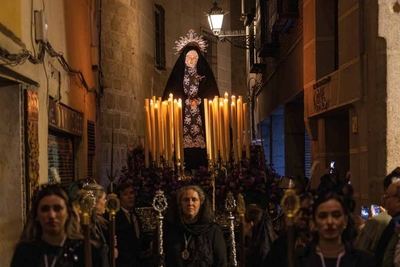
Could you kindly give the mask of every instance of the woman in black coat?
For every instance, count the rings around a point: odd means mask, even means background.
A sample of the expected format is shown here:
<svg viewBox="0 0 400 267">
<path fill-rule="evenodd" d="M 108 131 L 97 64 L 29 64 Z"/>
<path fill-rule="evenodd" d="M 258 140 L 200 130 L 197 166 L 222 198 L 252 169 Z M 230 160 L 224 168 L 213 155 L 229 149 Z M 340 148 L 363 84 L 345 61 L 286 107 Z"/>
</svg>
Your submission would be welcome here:
<svg viewBox="0 0 400 267">
<path fill-rule="evenodd" d="M 165 229 L 165 249 L 166 253 L 165 258 L 166 267 L 178 267 L 182 266 L 189 267 L 227 267 L 227 257 L 226 246 L 222 231 L 218 225 L 213 222 L 211 209 L 203 191 L 200 187 L 191 185 L 192 186 L 186 186 L 180 189 L 177 194 L 177 207 L 176 211 L 171 211 L 170 216 Z"/>
<path fill-rule="evenodd" d="M 40 267 L 44 266 L 65 267 L 84 267 L 85 263 L 83 238 L 79 231 L 79 225 L 68 196 L 61 186 L 52 184 L 53 185 L 42 185 L 40 189 L 35 193 L 32 199 L 32 205 L 29 212 L 29 216 L 20 240 L 16 247 L 11 263 L 10 267 Z M 92 247 L 92 260 L 93 266 L 100 266 L 98 260 L 99 254 L 95 247 Z"/>
<path fill-rule="evenodd" d="M 374 266 L 374 261 L 373 256 L 353 248 L 352 245 L 353 232 L 349 223 L 350 215 L 348 210 L 342 197 L 334 193 L 327 193 L 316 200 L 313 209 L 313 220 L 316 231 L 316 235 L 313 244 L 309 246 L 297 254 L 297 262 L 296 266 L 301 267 L 331 267 L 363 267 Z"/>
</svg>

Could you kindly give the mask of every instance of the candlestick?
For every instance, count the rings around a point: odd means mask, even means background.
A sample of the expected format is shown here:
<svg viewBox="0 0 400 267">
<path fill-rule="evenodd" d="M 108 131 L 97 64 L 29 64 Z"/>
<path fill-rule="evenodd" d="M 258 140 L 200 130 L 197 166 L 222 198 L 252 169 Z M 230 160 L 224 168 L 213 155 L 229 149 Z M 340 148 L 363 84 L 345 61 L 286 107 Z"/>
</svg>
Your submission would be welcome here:
<svg viewBox="0 0 400 267">
<path fill-rule="evenodd" d="M 249 133 L 248 128 L 249 130 L 248 122 L 247 107 L 247 103 L 244 103 L 243 106 L 243 113 L 244 123 L 243 121 L 244 127 L 244 142 L 246 154 L 246 157 L 249 161 L 250 157 L 250 142 Z"/>
<path fill-rule="evenodd" d="M 237 102 L 237 116 L 238 116 L 237 120 L 238 130 L 238 154 L 239 162 L 242 158 L 243 140 L 243 125 L 242 102 L 242 98 L 243 97 L 239 96 Z"/>
<path fill-rule="evenodd" d="M 237 136 L 237 119 L 236 104 L 236 100 L 235 96 L 232 96 L 231 101 L 231 116 L 232 134 L 232 141 L 234 156 L 234 162 L 237 163 L 238 161 L 238 152 L 237 145 L 238 147 Z"/>
<path fill-rule="evenodd" d="M 154 110 L 154 104 L 153 100 L 154 99 L 150 100 L 150 111 L 151 129 L 151 150 L 152 160 L 153 162 L 156 161 L 155 149 L 156 145 L 155 126 L 155 120 L 154 115 L 155 117 Z"/>
<path fill-rule="evenodd" d="M 209 135 L 209 111 L 208 113 L 209 108 L 208 101 L 205 97 L 203 100 L 204 105 L 205 123 L 205 139 L 206 143 L 207 159 L 209 159 L 213 156 L 210 155 L 211 152 L 210 147 L 210 140 L 211 142 Z"/>
<path fill-rule="evenodd" d="M 150 146 L 151 141 L 150 132 L 151 134 L 150 125 L 150 114 L 149 99 L 145 99 L 145 112 L 146 118 L 145 139 L 145 167 L 148 168 L 149 166 L 149 152 L 151 145 Z"/>
<path fill-rule="evenodd" d="M 219 143 L 219 139 L 218 122 L 218 97 L 214 97 L 213 104 L 213 137 L 215 142 L 214 144 L 214 148 L 215 156 L 214 158 L 216 162 L 219 160 L 219 149 L 220 151 Z"/>
<path fill-rule="evenodd" d="M 183 129 L 182 106 L 182 99 L 179 98 L 178 101 L 178 114 L 179 132 L 179 146 L 180 152 L 181 170 L 182 170 L 184 166 L 184 154 L 183 135 Z"/>
</svg>

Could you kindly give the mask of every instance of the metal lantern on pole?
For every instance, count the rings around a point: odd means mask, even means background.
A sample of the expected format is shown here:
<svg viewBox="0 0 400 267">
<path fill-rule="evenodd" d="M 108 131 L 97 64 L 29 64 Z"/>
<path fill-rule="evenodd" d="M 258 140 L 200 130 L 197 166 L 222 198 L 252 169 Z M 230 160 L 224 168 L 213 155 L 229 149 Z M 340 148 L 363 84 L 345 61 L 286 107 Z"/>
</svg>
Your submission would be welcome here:
<svg viewBox="0 0 400 267">
<path fill-rule="evenodd" d="M 219 35 L 221 31 L 223 22 L 224 14 L 225 14 L 223 10 L 218 6 L 216 0 L 213 4 L 213 6 L 210 11 L 207 15 L 210 28 L 214 35 Z"/>
</svg>

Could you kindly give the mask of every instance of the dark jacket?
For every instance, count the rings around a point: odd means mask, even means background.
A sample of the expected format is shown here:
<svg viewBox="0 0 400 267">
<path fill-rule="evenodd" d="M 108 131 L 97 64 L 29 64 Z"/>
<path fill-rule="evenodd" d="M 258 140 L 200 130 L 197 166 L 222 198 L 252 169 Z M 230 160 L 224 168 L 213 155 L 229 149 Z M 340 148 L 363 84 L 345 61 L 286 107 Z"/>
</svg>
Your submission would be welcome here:
<svg viewBox="0 0 400 267">
<path fill-rule="evenodd" d="M 110 240 L 109 231 L 109 223 L 103 216 L 95 214 L 92 219 L 93 223 L 90 229 L 91 231 L 90 235 L 92 243 L 97 249 L 100 253 L 100 263 L 98 267 L 110 267 L 110 252 L 109 244 Z"/>
<path fill-rule="evenodd" d="M 199 225 L 192 225 L 187 227 L 183 225 L 167 225 L 165 232 L 166 233 L 165 237 L 166 267 L 226 267 L 227 265 L 227 254 L 225 240 L 222 231 L 218 225 L 214 223 L 210 223 L 209 225 L 201 225 L 201 230 L 191 230 Z M 184 233 L 189 240 L 188 245 L 189 257 L 186 261 L 181 257 L 185 247 L 185 242 Z"/>
<path fill-rule="evenodd" d="M 375 266 L 375 262 L 373 257 L 371 254 L 355 249 L 348 245 L 347 245 L 345 249 L 345 254 L 341 257 L 339 267 L 371 267 Z M 314 244 L 297 253 L 296 261 L 296 267 L 322 267 L 324 266 L 322 262 L 321 256 L 317 253 Z"/>
<path fill-rule="evenodd" d="M 138 224 L 139 236 L 135 233 L 135 229 L 133 224 L 128 220 L 127 216 L 123 210 L 119 210 L 116 215 L 115 221 L 117 241 L 118 254 L 118 258 L 116 260 L 116 267 L 126 267 L 139 266 L 139 259 L 141 248 L 140 225 L 139 217 L 134 213 L 132 215 L 136 217 Z"/>
<path fill-rule="evenodd" d="M 196 223 L 190 224 L 183 223 L 179 210 L 176 203 L 172 203 L 168 209 L 166 217 L 164 232 L 165 267 L 224 267 L 228 266 L 227 261 L 227 250 L 223 233 L 219 225 L 213 223 L 213 215 L 209 201 L 206 199 L 199 209 L 198 217 Z M 182 256 L 182 252 L 185 250 L 185 234 L 187 241 L 188 259 L 185 260 Z"/>
<path fill-rule="evenodd" d="M 82 240 L 75 240 L 67 239 L 62 247 L 54 246 L 40 240 L 29 242 L 20 242 L 17 246 L 11 262 L 11 267 L 40 267 L 45 266 L 44 259 L 47 254 L 49 266 L 55 257 L 57 257 L 55 267 L 84 267 L 84 248 Z M 100 262 L 98 261 L 100 254 L 96 248 L 92 246 L 92 266 L 99 266 Z"/>
</svg>

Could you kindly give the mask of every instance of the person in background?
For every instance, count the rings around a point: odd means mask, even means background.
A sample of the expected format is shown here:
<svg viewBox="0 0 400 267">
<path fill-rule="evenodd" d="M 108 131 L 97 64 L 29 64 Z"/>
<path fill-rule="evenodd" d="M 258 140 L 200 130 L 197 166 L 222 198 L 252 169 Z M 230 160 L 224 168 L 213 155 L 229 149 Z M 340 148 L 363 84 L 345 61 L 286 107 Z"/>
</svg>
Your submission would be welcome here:
<svg viewBox="0 0 400 267">
<path fill-rule="evenodd" d="M 222 231 L 218 225 L 213 222 L 213 215 L 208 201 L 203 190 L 199 186 L 193 185 L 181 187 L 177 193 L 177 210 L 169 209 L 170 212 L 165 231 L 165 245 L 164 249 L 165 253 L 165 267 L 225 267 L 228 265 L 227 260 L 227 249 Z"/>
<path fill-rule="evenodd" d="M 316 230 L 313 242 L 296 255 L 296 267 L 327 267 L 331 266 L 342 267 L 370 267 L 374 266 L 373 256 L 356 249 L 352 246 L 352 235 L 347 233 L 353 233 L 348 222 L 350 214 L 344 201 L 343 197 L 333 192 L 328 192 L 316 199 L 313 208 L 313 222 Z"/>
<path fill-rule="evenodd" d="M 106 267 L 110 266 L 109 249 L 110 240 L 108 224 L 108 220 L 104 216 L 106 209 L 106 193 L 104 189 L 101 185 L 94 183 L 84 185 L 83 190 L 90 190 L 94 195 L 96 199 L 95 206 L 92 215 L 92 220 L 91 233 L 90 237 L 92 242 L 96 248 L 100 251 L 101 255 L 101 265 L 98 267 Z"/>
<path fill-rule="evenodd" d="M 303 249 L 310 243 L 311 239 L 311 233 L 310 226 L 312 213 L 313 197 L 310 193 L 305 193 L 300 196 L 300 208 L 295 216 L 294 228 L 295 252 Z M 283 267 L 288 266 L 287 254 L 288 240 L 287 233 L 283 232 L 272 244 L 271 249 L 268 254 L 262 266 L 268 266 L 275 267 L 281 266 Z"/>
<path fill-rule="evenodd" d="M 117 212 L 115 221 L 118 252 L 118 257 L 115 264 L 119 267 L 128 267 L 139 266 L 140 260 L 142 242 L 141 229 L 139 218 L 135 212 L 135 193 L 133 184 L 129 179 L 120 183 L 117 187 L 117 193 L 120 199 L 121 209 Z"/>
<path fill-rule="evenodd" d="M 83 242 L 81 233 L 77 231 L 77 224 L 73 215 L 73 211 L 66 192 L 62 189 L 60 185 L 43 185 L 33 197 L 28 219 L 20 240 L 16 247 L 11 263 L 11 267 L 40 267 L 44 266 L 69 267 L 84 267 L 84 257 Z M 92 249 L 93 255 L 92 259 L 93 266 L 98 266 L 96 250 Z"/>
<path fill-rule="evenodd" d="M 376 262 L 376 266 L 393 266 L 395 250 L 395 247 L 399 237 L 395 233 L 396 225 L 400 217 L 400 172 L 400 168 L 396 168 L 386 176 L 383 182 L 384 189 L 384 193 L 382 201 L 386 212 L 383 212 L 378 215 L 371 218 L 366 222 L 359 235 L 355 243 L 356 247 L 362 250 L 368 251 L 375 254 Z"/>
<path fill-rule="evenodd" d="M 260 266 L 260 263 L 265 259 L 267 255 L 270 250 L 272 242 L 276 237 L 271 223 L 271 219 L 268 215 L 268 212 L 264 212 L 257 204 L 251 204 L 247 206 L 246 210 L 244 226 L 245 244 L 245 262 L 247 267 Z"/>
</svg>

